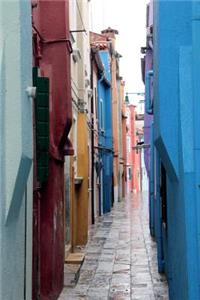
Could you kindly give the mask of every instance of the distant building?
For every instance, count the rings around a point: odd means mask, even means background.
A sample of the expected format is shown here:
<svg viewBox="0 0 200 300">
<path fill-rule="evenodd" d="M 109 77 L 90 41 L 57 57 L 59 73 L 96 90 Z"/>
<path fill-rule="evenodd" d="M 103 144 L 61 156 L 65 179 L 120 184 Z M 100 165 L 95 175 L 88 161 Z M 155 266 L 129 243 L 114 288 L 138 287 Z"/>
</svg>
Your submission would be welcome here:
<svg viewBox="0 0 200 300">
<path fill-rule="evenodd" d="M 141 150 L 137 149 L 137 145 L 139 141 L 140 143 L 142 133 L 140 128 L 136 126 L 136 107 L 133 105 L 129 104 L 126 108 L 126 113 L 127 117 L 126 126 L 127 130 L 126 134 L 127 156 L 127 193 L 134 192 L 138 192 L 142 189 L 141 182 Z"/>
<path fill-rule="evenodd" d="M 66 160 L 66 197 L 68 212 L 66 209 L 66 215 L 67 225 L 66 230 L 70 233 L 66 237 L 66 246 L 70 244 L 72 251 L 78 245 L 86 245 L 88 238 L 88 227 L 91 222 L 91 195 L 90 172 L 91 167 L 90 163 L 91 143 L 91 103 L 90 74 L 90 52 L 89 29 L 89 17 L 88 13 L 89 9 L 89 5 L 88 1 L 69 1 L 70 9 L 70 35 L 73 51 L 71 57 L 71 75 L 72 97 L 72 109 L 73 117 L 72 128 L 70 133 L 74 151 L 74 156 Z"/>
<path fill-rule="evenodd" d="M 113 164 L 111 169 L 110 169 L 112 181 L 112 191 L 111 200 L 99 199 L 101 202 L 104 201 L 104 206 L 109 203 L 105 211 L 109 211 L 111 206 L 115 202 L 120 201 L 125 196 L 126 170 L 126 143 L 122 143 L 125 138 L 125 120 L 124 87 L 125 83 L 120 75 L 119 62 L 121 55 L 115 50 L 115 35 L 118 34 L 117 30 L 109 28 L 102 31 L 101 34 L 91 32 L 91 46 L 94 52 L 95 50 L 98 68 L 98 72 L 99 80 L 97 92 L 98 106 L 98 122 L 99 126 L 106 126 L 102 124 L 101 115 L 105 117 L 105 123 L 109 129 L 109 136 L 105 139 L 104 137 L 104 146 L 108 146 L 106 144 L 110 138 L 109 149 L 112 148 L 113 154 Z M 110 88 L 109 97 L 111 97 L 111 111 L 109 111 L 109 100 L 104 101 L 102 95 L 102 88 L 106 82 L 110 84 Z M 99 127 L 99 143 L 102 143 L 103 139 L 103 133 L 102 128 Z M 104 93 L 104 98 L 108 97 L 108 93 Z M 102 170 L 105 168 L 106 162 L 104 162 L 103 165 Z M 109 197 L 106 193 L 104 197 Z M 112 121 L 111 128 L 109 128 L 110 124 Z M 102 75 L 104 72 L 104 80 Z M 106 51 L 107 53 L 107 60 L 106 57 Z M 106 180 L 105 184 L 108 184 Z M 103 192 L 99 194 L 103 195 Z M 101 112 L 102 109 L 103 115 Z M 104 212 L 103 206 L 102 208 Z"/>
<path fill-rule="evenodd" d="M 111 86 L 112 88 L 111 75 L 111 60 L 109 44 L 104 36 L 95 33 L 91 33 L 91 44 L 95 58 L 97 70 L 97 108 L 98 130 L 98 159 L 96 162 L 98 170 L 99 184 L 99 215 L 110 211 L 112 206 L 113 200 L 113 141 L 112 118 L 112 93 Z"/>
<path fill-rule="evenodd" d="M 127 173 L 126 169 L 127 161 L 127 155 L 126 134 L 126 117 L 127 119 L 126 112 L 125 95 L 124 91 L 125 87 L 125 83 L 121 77 L 118 81 L 119 91 L 119 150 L 120 164 L 119 185 L 119 200 L 123 200 L 126 195 L 126 191 Z"/>
</svg>

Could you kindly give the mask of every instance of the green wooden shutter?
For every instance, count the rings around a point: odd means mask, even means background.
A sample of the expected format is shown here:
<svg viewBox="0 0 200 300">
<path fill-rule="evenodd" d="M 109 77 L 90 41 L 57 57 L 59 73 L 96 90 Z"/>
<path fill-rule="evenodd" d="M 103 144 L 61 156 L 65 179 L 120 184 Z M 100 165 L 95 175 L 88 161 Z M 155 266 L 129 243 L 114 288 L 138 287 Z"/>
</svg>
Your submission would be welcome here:
<svg viewBox="0 0 200 300">
<path fill-rule="evenodd" d="M 48 176 L 49 149 L 49 78 L 45 77 L 38 77 L 38 69 L 33 67 L 33 83 L 36 87 L 35 110 L 36 135 L 36 149 L 37 171 L 37 177 L 38 181 L 42 184 L 47 180 Z"/>
</svg>

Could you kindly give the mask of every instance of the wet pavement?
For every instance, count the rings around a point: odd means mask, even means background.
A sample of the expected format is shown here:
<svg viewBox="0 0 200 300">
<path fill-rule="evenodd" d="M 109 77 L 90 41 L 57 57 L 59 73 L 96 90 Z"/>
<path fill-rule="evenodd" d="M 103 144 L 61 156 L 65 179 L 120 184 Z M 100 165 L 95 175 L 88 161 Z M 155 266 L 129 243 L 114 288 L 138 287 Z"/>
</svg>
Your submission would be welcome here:
<svg viewBox="0 0 200 300">
<path fill-rule="evenodd" d="M 165 276 L 161 275 L 157 272 L 156 245 L 150 236 L 148 226 L 148 216 L 147 193 L 140 195 L 130 195 L 126 200 L 116 204 L 111 213 L 100 218 L 99 222 L 91 227 L 89 235 L 89 241 L 85 251 L 86 254 L 84 263 L 81 269 L 78 283 L 74 288 L 65 287 L 59 299 L 59 300 L 78 299 L 105 300 L 103 299 L 124 300 L 128 299 L 141 300 L 168 299 L 168 290 Z"/>
</svg>

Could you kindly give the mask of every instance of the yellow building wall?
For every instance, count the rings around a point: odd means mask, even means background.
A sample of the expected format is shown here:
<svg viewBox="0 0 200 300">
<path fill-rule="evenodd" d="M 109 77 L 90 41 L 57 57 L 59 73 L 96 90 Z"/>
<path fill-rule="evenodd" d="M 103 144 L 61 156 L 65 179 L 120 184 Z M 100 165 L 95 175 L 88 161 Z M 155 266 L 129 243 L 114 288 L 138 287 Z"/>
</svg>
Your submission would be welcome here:
<svg viewBox="0 0 200 300">
<path fill-rule="evenodd" d="M 88 200 L 89 199 L 88 194 L 88 187 L 89 165 L 88 140 L 88 136 L 87 117 L 85 113 L 78 113 L 77 128 L 77 136 L 78 134 L 77 143 L 77 177 L 83 179 L 81 184 L 75 186 L 74 202 L 76 201 L 76 234 L 75 233 L 76 239 L 76 245 L 84 245 L 87 243 L 88 235 L 88 209 L 89 205 Z"/>
</svg>

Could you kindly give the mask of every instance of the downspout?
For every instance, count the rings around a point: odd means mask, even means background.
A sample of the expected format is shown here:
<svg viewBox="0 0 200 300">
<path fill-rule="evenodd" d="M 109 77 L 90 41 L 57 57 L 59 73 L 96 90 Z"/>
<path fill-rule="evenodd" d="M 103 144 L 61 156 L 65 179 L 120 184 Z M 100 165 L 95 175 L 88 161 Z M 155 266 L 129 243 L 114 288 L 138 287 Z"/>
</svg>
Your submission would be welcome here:
<svg viewBox="0 0 200 300">
<path fill-rule="evenodd" d="M 155 206 L 154 199 L 154 176 L 155 172 L 154 167 L 154 124 L 152 121 L 151 128 L 151 137 L 150 156 L 150 173 L 149 192 L 149 197 L 150 201 L 149 206 L 150 212 L 149 210 L 150 219 L 149 217 L 150 225 L 150 230 L 151 236 L 155 237 L 155 209 L 154 204 Z"/>
<path fill-rule="evenodd" d="M 91 78 L 90 83 L 92 92 L 91 103 L 91 113 L 92 117 L 91 124 L 92 129 L 91 132 L 91 216 L 92 224 L 95 224 L 95 220 L 94 203 L 94 95 L 93 90 L 94 86 L 93 79 L 93 55 L 91 50 Z"/>
<path fill-rule="evenodd" d="M 162 223 L 162 217 L 161 198 L 160 192 L 161 190 L 160 182 L 161 172 L 161 163 L 159 154 L 157 148 L 156 150 L 156 198 L 155 217 L 155 234 L 157 242 L 157 252 L 158 268 L 158 272 L 160 273 L 164 273 L 165 269 L 165 265 L 163 249 L 163 242 Z"/>
</svg>

